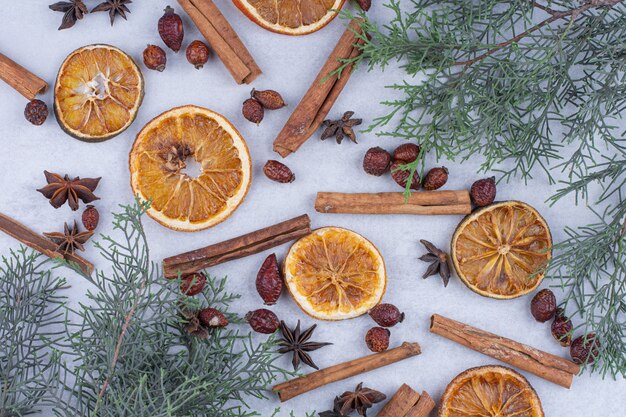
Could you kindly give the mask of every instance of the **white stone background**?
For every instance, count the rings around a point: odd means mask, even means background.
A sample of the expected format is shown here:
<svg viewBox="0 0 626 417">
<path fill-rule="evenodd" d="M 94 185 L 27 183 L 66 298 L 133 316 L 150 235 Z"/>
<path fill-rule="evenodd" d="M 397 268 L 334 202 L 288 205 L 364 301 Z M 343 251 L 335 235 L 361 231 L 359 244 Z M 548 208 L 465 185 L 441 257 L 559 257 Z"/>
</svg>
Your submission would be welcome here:
<svg viewBox="0 0 626 417">
<path fill-rule="evenodd" d="M 228 117 L 246 138 L 253 160 L 253 183 L 244 203 L 227 221 L 211 229 L 191 234 L 170 231 L 146 217 L 145 224 L 154 260 L 230 238 L 307 212 L 314 227 L 334 225 L 353 229 L 370 239 L 381 251 L 387 263 L 388 288 L 384 301 L 394 303 L 406 313 L 406 321 L 392 330 L 392 347 L 404 341 L 419 341 L 424 353 L 407 361 L 324 387 L 283 404 L 282 415 L 293 409 L 298 417 L 308 411 L 329 409 L 334 396 L 362 382 L 391 396 L 403 382 L 430 393 L 437 401 L 451 379 L 466 368 L 499 362 L 427 332 L 430 314 L 439 313 L 566 357 L 568 353 L 551 338 L 549 325 L 535 322 L 529 312 L 530 296 L 510 301 L 497 301 L 474 294 L 454 277 L 446 289 L 438 278 L 420 279 L 426 265 L 417 259 L 424 251 L 418 239 L 427 238 L 440 247 L 447 247 L 459 217 L 373 216 L 318 214 L 313 208 L 316 191 L 374 192 L 399 190 L 388 175 L 378 178 L 366 175 L 361 168 L 363 153 L 376 144 L 391 150 L 401 142 L 360 133 L 358 146 L 346 141 L 340 147 L 331 140 L 322 143 L 315 136 L 285 161 L 297 175 L 295 183 L 283 185 L 268 181 L 261 169 L 267 159 L 280 159 L 272 150 L 272 141 L 317 73 L 342 32 L 345 23 L 337 19 L 323 30 L 305 37 L 290 37 L 267 32 L 248 20 L 227 0 L 216 0 L 219 7 L 233 25 L 265 73 L 252 84 L 258 89 L 272 88 L 281 92 L 290 107 L 269 113 L 259 127 L 244 120 L 239 109 L 252 86 L 236 85 L 216 56 L 199 72 L 187 63 L 182 52 L 177 55 L 168 50 L 168 65 L 164 74 L 144 69 L 146 89 L 144 103 L 134 124 L 122 135 L 102 144 L 82 143 L 67 136 L 58 126 L 52 115 L 42 127 L 33 127 L 23 119 L 24 98 L 0 82 L 0 167 L 0 210 L 40 232 L 58 230 L 64 222 L 80 217 L 66 206 L 55 211 L 35 189 L 44 185 L 43 170 L 85 177 L 102 177 L 96 204 L 103 216 L 99 232 L 110 233 L 111 212 L 132 201 L 127 164 L 128 153 L 138 131 L 153 117 L 173 107 L 188 104 L 208 107 Z M 133 1 L 128 21 L 118 20 L 110 27 L 107 13 L 88 16 L 69 31 L 56 31 L 62 16 L 47 9 L 49 1 L 25 0 L 14 2 L 3 1 L 3 22 L 0 26 L 1 51 L 53 84 L 61 62 L 75 48 L 94 43 L 108 43 L 122 48 L 138 61 L 147 43 L 162 44 L 156 30 L 156 22 L 169 2 L 182 14 L 185 22 L 185 45 L 201 36 L 174 0 Z M 626 380 L 602 380 L 599 375 L 575 377 L 572 389 L 568 390 L 523 372 L 539 394 L 547 416 L 623 416 L 626 403 Z M 557 242 L 564 238 L 563 227 L 583 225 L 594 219 L 592 213 L 569 198 L 550 208 L 544 201 L 556 190 L 541 172 L 527 186 L 520 179 L 499 187 L 498 199 L 521 199 L 535 206 L 546 218 Z M 404 73 L 392 66 L 384 72 L 357 71 L 329 115 L 336 118 L 345 110 L 353 110 L 368 123 L 384 111 L 378 103 L 391 95 L 383 86 L 401 81 Z M 321 368 L 368 354 L 362 337 L 373 323 L 367 316 L 339 323 L 320 323 L 314 339 L 335 343 L 312 354 Z M 286 251 L 286 245 L 267 252 L 211 268 L 212 275 L 229 277 L 229 289 L 243 295 L 234 307 L 239 314 L 263 305 L 254 288 L 255 275 L 265 257 L 274 250 L 281 259 Z M 479 158 L 463 164 L 445 162 L 450 169 L 449 189 L 467 188 L 478 176 Z M 273 311 L 292 324 L 300 318 L 306 327 L 314 323 L 285 294 Z M 80 277 L 67 273 L 72 288 L 66 292 L 73 304 L 83 299 L 89 285 Z M 280 403 L 271 393 L 268 400 L 250 402 L 265 417 Z M 375 2 L 370 15 L 382 23 L 389 17 L 380 3 Z M 0 249 L 4 253 L 18 242 L 0 233 Z M 99 266 L 103 264 L 90 244 L 85 256 Z M 279 364 L 290 367 L 289 358 L 283 357 Z M 51 105 L 51 91 L 42 98 Z M 98 0 L 85 1 L 91 9 Z"/>
</svg>

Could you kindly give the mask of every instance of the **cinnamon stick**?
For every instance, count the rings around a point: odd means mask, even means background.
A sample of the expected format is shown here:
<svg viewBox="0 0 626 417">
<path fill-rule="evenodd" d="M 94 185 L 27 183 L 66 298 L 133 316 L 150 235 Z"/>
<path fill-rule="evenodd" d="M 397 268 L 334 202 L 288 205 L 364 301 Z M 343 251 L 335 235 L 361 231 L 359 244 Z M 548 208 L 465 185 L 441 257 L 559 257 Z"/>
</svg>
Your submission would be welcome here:
<svg viewBox="0 0 626 417">
<path fill-rule="evenodd" d="M 235 31 L 212 0 L 177 0 L 181 6 L 193 21 L 206 40 L 224 64 L 232 76 L 238 84 L 249 84 L 262 73 L 252 56 Z"/>
<path fill-rule="evenodd" d="M 431 318 L 430 331 L 484 354 L 531 373 L 566 388 L 570 388 L 574 375 L 579 373 L 580 369 L 578 365 L 568 360 L 503 337 L 485 331 L 435 314 Z"/>
<path fill-rule="evenodd" d="M 408 413 L 411 408 L 417 404 L 420 397 L 419 393 L 406 384 L 403 384 L 393 396 L 385 405 L 376 417 L 403 417 Z"/>
<path fill-rule="evenodd" d="M 316 211 L 323 213 L 381 214 L 401 214 L 434 215 L 467 214 L 471 213 L 471 202 L 468 190 L 458 190 L 453 191 L 429 191 L 412 193 L 407 200 L 402 192 L 369 193 L 352 193 L 318 192 L 315 204 Z"/>
<path fill-rule="evenodd" d="M 356 58 L 362 51 L 356 46 L 363 44 L 363 39 L 359 39 L 357 34 L 361 34 L 360 20 L 356 19 L 351 22 L 310 87 L 296 108 L 275 140 L 273 147 L 274 151 L 285 157 L 297 150 L 320 126 L 350 78 L 353 66 L 349 65 L 343 70 L 340 77 L 331 74 L 343 64 L 342 60 Z"/>
<path fill-rule="evenodd" d="M 0 78 L 29 100 L 33 100 L 37 95 L 46 91 L 48 86 L 46 82 L 29 71 L 9 58 L 2 54 L 0 54 Z"/>
<path fill-rule="evenodd" d="M 427 417 L 430 413 L 435 407 L 435 402 L 426 391 L 423 391 L 416 405 L 411 408 L 405 416 L 406 417 Z"/>
<path fill-rule="evenodd" d="M 301 216 L 219 243 L 164 259 L 163 263 L 164 275 L 168 278 L 176 278 L 179 274 L 184 276 L 221 263 L 251 255 L 302 237 L 310 234 L 310 219 L 306 214 Z"/>
<path fill-rule="evenodd" d="M 38 234 L 15 220 L 5 215 L 0 213 L 0 230 L 16 239 L 22 243 L 51 258 L 56 259 L 65 259 L 68 263 L 76 265 L 85 275 L 89 275 L 93 272 L 94 266 L 89 262 L 75 253 L 62 254 L 56 251 L 56 244 L 44 236 Z"/>
<path fill-rule="evenodd" d="M 384 352 L 370 355 L 329 367 L 312 373 L 274 386 L 273 389 L 277 394 L 281 402 L 283 402 L 300 395 L 325 385 L 380 368 L 391 364 L 420 354 L 421 350 L 418 343 L 404 342 L 401 346 Z"/>
</svg>

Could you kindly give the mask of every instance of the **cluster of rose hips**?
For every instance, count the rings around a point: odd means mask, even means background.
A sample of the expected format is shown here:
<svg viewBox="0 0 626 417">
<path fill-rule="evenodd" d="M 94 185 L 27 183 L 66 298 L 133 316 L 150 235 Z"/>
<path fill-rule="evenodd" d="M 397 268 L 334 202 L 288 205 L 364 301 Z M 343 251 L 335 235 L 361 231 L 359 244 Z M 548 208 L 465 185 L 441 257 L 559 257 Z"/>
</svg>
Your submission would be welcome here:
<svg viewBox="0 0 626 417">
<path fill-rule="evenodd" d="M 282 292 L 284 283 L 282 273 L 279 267 L 276 255 L 273 253 L 266 258 L 257 274 L 256 281 L 256 289 L 266 305 L 270 306 L 276 304 Z M 263 334 L 272 334 L 279 328 L 280 322 L 275 313 L 265 307 L 248 312 L 245 317 L 246 320 L 254 331 Z"/>
<path fill-rule="evenodd" d="M 187 328 L 189 332 L 193 334 L 207 336 L 206 330 L 199 331 L 198 326 L 200 325 L 207 329 L 214 328 L 224 328 L 230 323 L 223 313 L 217 309 L 212 307 L 207 307 L 188 314 L 183 314 L 189 321 Z M 180 283 L 180 292 L 185 296 L 192 297 L 201 293 L 205 287 L 206 281 L 206 275 L 200 272 L 187 275 L 183 277 Z"/>
<path fill-rule="evenodd" d="M 158 32 L 165 45 L 176 53 L 181 49 L 184 37 L 184 32 L 183 23 L 181 17 L 175 13 L 173 8 L 166 6 L 165 13 L 159 20 L 158 25 Z M 196 70 L 202 68 L 208 61 L 211 54 L 208 46 L 203 42 L 199 40 L 195 40 L 188 45 L 186 51 L 186 55 L 188 62 L 195 66 Z M 166 52 L 160 47 L 156 45 L 148 45 L 143 53 L 143 58 L 145 66 L 149 69 L 161 72 L 166 68 L 167 59 Z"/>
<path fill-rule="evenodd" d="M 363 167 L 366 173 L 376 176 L 381 176 L 391 170 L 391 175 L 395 182 L 403 188 L 406 188 L 411 172 L 403 167 L 417 160 L 421 151 L 420 146 L 412 143 L 407 143 L 397 147 L 392 154 L 379 147 L 370 148 L 366 153 L 363 160 Z M 419 175 L 415 172 L 412 177 L 410 189 L 417 190 L 422 187 L 426 190 L 435 190 L 444 186 L 448 179 L 448 171 L 444 166 L 431 169 L 425 176 L 422 184 Z"/>
<path fill-rule="evenodd" d="M 243 102 L 242 107 L 242 114 L 247 120 L 258 125 L 260 124 L 264 117 L 265 110 L 277 110 L 286 106 L 286 104 L 280 93 L 273 90 L 259 90 L 251 89 L 250 97 Z"/>
<path fill-rule="evenodd" d="M 380 327 L 371 327 L 366 334 L 365 339 L 366 344 L 372 352 L 382 352 L 388 349 L 391 332 L 388 328 L 396 325 L 404 320 L 405 315 L 393 304 L 383 303 L 376 306 L 369 311 L 370 316 Z"/>
<path fill-rule="evenodd" d="M 543 289 L 536 294 L 531 301 L 531 313 L 538 322 L 545 322 L 549 320 L 554 319 L 551 325 L 551 332 L 554 338 L 564 347 L 570 347 L 570 354 L 573 361 L 578 364 L 593 364 L 599 352 L 600 344 L 594 333 L 579 336 L 572 341 L 573 325 L 569 317 L 566 316 L 564 309 L 557 307 L 556 297 L 552 291 L 548 289 Z"/>
</svg>

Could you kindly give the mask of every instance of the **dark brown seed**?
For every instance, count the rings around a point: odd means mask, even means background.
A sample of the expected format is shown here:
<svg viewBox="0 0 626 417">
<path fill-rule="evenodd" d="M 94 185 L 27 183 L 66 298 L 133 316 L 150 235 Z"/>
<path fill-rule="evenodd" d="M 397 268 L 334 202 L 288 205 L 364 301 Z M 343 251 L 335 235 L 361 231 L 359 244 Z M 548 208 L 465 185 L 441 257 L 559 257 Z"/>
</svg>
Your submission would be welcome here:
<svg viewBox="0 0 626 417">
<path fill-rule="evenodd" d="M 400 166 L 404 164 L 404 161 L 395 160 L 390 167 L 391 171 L 391 175 L 395 182 L 401 186 L 401 187 L 406 188 L 407 182 L 410 176 L 410 171 L 400 169 Z M 416 171 L 413 175 L 411 184 L 410 189 L 414 190 L 418 190 L 420 187 L 420 180 L 419 176 Z"/>
<path fill-rule="evenodd" d="M 34 125 L 39 126 L 43 124 L 46 120 L 48 116 L 48 109 L 46 104 L 42 100 L 36 99 L 32 99 L 26 106 L 24 113 L 25 118 Z"/>
<path fill-rule="evenodd" d="M 99 221 L 99 213 L 97 209 L 92 205 L 87 205 L 84 211 L 83 211 L 81 219 L 84 227 L 89 231 L 93 231 L 97 228 Z"/>
<path fill-rule="evenodd" d="M 180 289 L 181 293 L 187 296 L 194 296 L 198 294 L 202 291 L 204 287 L 206 282 L 206 278 L 204 274 L 198 273 L 194 273 L 183 278 L 180 285 Z"/>
<path fill-rule="evenodd" d="M 165 51 L 161 47 L 154 45 L 148 45 L 143 53 L 143 58 L 145 66 L 149 69 L 154 70 L 161 72 L 166 68 L 167 59 Z"/>
<path fill-rule="evenodd" d="M 159 19 L 158 26 L 158 31 L 161 38 L 166 45 L 175 52 L 178 52 L 181 48 L 184 36 L 184 29 L 181 17 L 175 13 L 173 8 L 167 5 L 164 15 Z"/>
<path fill-rule="evenodd" d="M 363 161 L 363 168 L 365 172 L 371 175 L 380 176 L 387 172 L 389 168 L 391 161 L 391 155 L 385 150 L 379 147 L 373 147 L 368 150 L 365 155 Z"/>
<path fill-rule="evenodd" d="M 400 312 L 398 308 L 391 304 L 387 303 L 383 303 L 376 306 L 369 312 L 370 317 L 380 326 L 385 327 L 392 327 L 404 320 L 404 313 Z"/>
<path fill-rule="evenodd" d="M 471 198 L 475 205 L 480 207 L 489 205 L 495 200 L 496 194 L 496 188 L 495 177 L 492 177 L 478 180 L 472 184 L 470 192 Z"/>
<path fill-rule="evenodd" d="M 553 336 L 562 346 L 566 347 L 571 345 L 572 337 L 573 325 L 571 321 L 565 314 L 564 309 L 558 308 L 555 314 L 555 318 L 551 325 L 551 332 Z"/>
<path fill-rule="evenodd" d="M 210 51 L 208 46 L 203 42 L 199 40 L 195 40 L 189 44 L 186 51 L 186 57 L 188 62 L 195 66 L 196 69 L 200 69 L 208 62 L 210 55 Z"/>
<path fill-rule="evenodd" d="M 393 156 L 394 160 L 398 160 L 404 163 L 410 163 L 415 161 L 418 157 L 420 153 L 420 146 L 412 143 L 408 143 L 398 146 L 394 151 Z"/>
<path fill-rule="evenodd" d="M 291 170 L 287 166 L 280 162 L 275 160 L 269 160 L 265 165 L 263 169 L 264 172 L 267 177 L 272 180 L 281 183 L 290 183 L 295 180 L 295 176 Z"/>
<path fill-rule="evenodd" d="M 388 329 L 380 327 L 373 327 L 366 333 L 365 340 L 368 347 L 372 352 L 382 352 L 388 349 L 389 345 L 390 332 Z"/>
<path fill-rule="evenodd" d="M 258 310 L 251 311 L 246 314 L 245 318 L 255 332 L 266 334 L 271 334 L 275 332 L 279 327 L 280 323 L 276 315 L 271 311 L 267 309 L 256 309 Z"/>
<path fill-rule="evenodd" d="M 225 327 L 228 325 L 228 321 L 224 315 L 219 310 L 210 307 L 202 309 L 198 314 L 198 317 L 201 324 L 206 327 L 213 328 L 220 327 Z"/>
<path fill-rule="evenodd" d="M 258 272 L 256 280 L 256 289 L 266 305 L 272 305 L 276 303 L 280 296 L 283 286 L 283 280 L 276 256 L 275 254 L 271 254 L 266 259 Z"/>
<path fill-rule="evenodd" d="M 357 0 L 357 2 L 360 8 L 364 11 L 369 11 L 369 10 L 371 6 L 371 0 Z"/>
<path fill-rule="evenodd" d="M 543 289 L 536 294 L 531 301 L 531 312 L 533 316 L 537 321 L 541 322 L 545 322 L 551 319 L 555 316 L 556 308 L 556 299 L 554 294 L 551 290 L 547 289 Z"/>
<path fill-rule="evenodd" d="M 426 175 L 423 181 L 423 188 L 429 191 L 438 189 L 445 185 L 448 179 L 448 171 L 446 167 L 438 167 L 436 168 L 432 168 Z"/>
<path fill-rule="evenodd" d="M 244 101 L 242 108 L 242 113 L 245 118 L 250 121 L 258 125 L 263 119 L 264 115 L 264 111 L 263 107 L 260 102 L 251 98 Z"/>
<path fill-rule="evenodd" d="M 264 108 L 270 110 L 276 110 L 286 106 L 286 105 L 281 95 L 277 92 L 273 90 L 257 90 L 253 89 L 251 92 L 251 97 L 259 101 Z"/>
<path fill-rule="evenodd" d="M 594 332 L 586 335 L 580 336 L 573 341 L 570 347 L 570 354 L 573 361 L 578 364 L 593 364 L 599 354 L 600 344 Z"/>
</svg>

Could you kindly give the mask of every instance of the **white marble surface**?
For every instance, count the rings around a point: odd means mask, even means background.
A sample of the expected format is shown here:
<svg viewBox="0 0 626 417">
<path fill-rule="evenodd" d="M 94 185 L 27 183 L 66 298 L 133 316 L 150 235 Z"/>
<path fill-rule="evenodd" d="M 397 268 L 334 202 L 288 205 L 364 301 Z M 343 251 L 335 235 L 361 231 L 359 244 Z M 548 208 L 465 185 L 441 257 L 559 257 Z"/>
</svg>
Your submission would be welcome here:
<svg viewBox="0 0 626 417">
<path fill-rule="evenodd" d="M 79 217 L 66 206 L 55 211 L 35 189 L 44 184 L 43 170 L 89 177 L 102 176 L 97 206 L 103 214 L 101 232 L 109 233 L 110 214 L 119 204 L 132 202 L 127 163 L 128 153 L 137 132 L 153 117 L 177 105 L 194 104 L 211 108 L 229 117 L 247 140 L 253 160 L 253 184 L 244 203 L 229 220 L 212 229 L 193 234 L 175 233 L 146 218 L 145 223 L 154 260 L 229 238 L 307 212 L 311 217 L 314 228 L 331 224 L 356 230 L 376 244 L 386 259 L 389 279 L 385 301 L 394 303 L 407 313 L 406 321 L 392 330 L 392 346 L 406 340 L 421 342 L 423 354 L 406 362 L 325 387 L 284 404 L 283 415 L 293 409 L 299 417 L 306 411 L 329 409 L 333 396 L 353 387 L 361 381 L 390 395 L 403 383 L 428 392 L 437 400 L 453 376 L 468 368 L 497 362 L 428 332 L 428 318 L 435 312 L 508 336 L 558 355 L 569 354 L 551 339 L 549 326 L 536 323 L 528 312 L 529 297 L 503 302 L 477 296 L 455 278 L 445 290 L 438 279 L 421 280 L 425 265 L 417 259 L 424 251 L 417 240 L 426 237 L 442 248 L 447 246 L 459 217 L 440 217 L 323 215 L 312 210 L 316 191 L 394 191 L 398 188 L 389 176 L 377 178 L 366 175 L 361 168 L 362 155 L 368 147 L 379 145 L 391 150 L 399 142 L 360 133 L 360 144 L 323 142 L 313 138 L 285 161 L 297 174 L 296 182 L 285 185 L 269 182 L 261 172 L 266 159 L 278 159 L 271 149 L 272 141 L 311 82 L 342 31 L 344 22 L 337 20 L 323 30 L 310 36 L 295 38 L 268 33 L 247 20 L 228 0 L 216 1 L 254 55 L 264 73 L 253 85 L 259 89 L 272 88 L 281 92 L 291 107 L 267 114 L 259 128 L 244 120 L 239 109 L 251 86 L 237 86 L 216 57 L 200 72 L 192 68 L 181 54 L 168 53 L 168 67 L 164 73 L 145 70 L 146 96 L 137 120 L 124 134 L 103 144 L 84 144 L 62 133 L 52 115 L 42 128 L 29 125 L 21 115 L 26 100 L 0 82 L 0 166 L 0 211 L 42 232 L 56 230 L 65 222 Z M 0 26 L 1 51 L 52 83 L 65 56 L 78 47 L 93 43 L 106 43 L 118 46 L 139 60 L 146 43 L 160 43 L 155 24 L 169 0 L 135 0 L 128 23 L 119 19 L 111 29 L 106 13 L 88 16 L 69 31 L 56 31 L 62 15 L 48 10 L 47 1 L 23 0 L 3 9 L 3 22 Z M 576 378 L 570 391 L 531 375 L 525 374 L 540 396 L 547 416 L 622 416 L 626 405 L 626 382 L 585 375 Z M 540 172 L 528 186 L 520 180 L 500 187 L 498 199 L 519 198 L 537 207 L 547 219 L 557 241 L 563 238 L 562 227 L 583 224 L 593 219 L 586 207 L 574 207 L 571 199 L 549 208 L 543 201 L 555 190 Z M 357 71 L 331 113 L 332 118 L 351 108 L 368 122 L 381 112 L 377 103 L 390 94 L 383 86 L 402 80 L 402 72 L 391 68 L 384 73 Z M 362 340 L 372 321 L 364 317 L 345 322 L 321 323 L 314 339 L 335 344 L 313 353 L 316 362 L 323 367 L 369 353 Z M 244 295 L 235 309 L 242 313 L 262 305 L 254 289 L 254 275 L 268 252 L 211 268 L 212 274 L 230 276 L 230 289 Z M 461 165 L 447 161 L 451 173 L 448 189 L 467 188 L 477 176 L 478 160 Z M 285 294 L 274 310 L 290 323 L 302 318 L 305 326 L 313 324 Z M 85 281 L 70 274 L 72 303 L 81 300 L 88 287 Z M 250 402 L 265 417 L 280 403 L 272 396 L 270 400 Z M 199 35 L 185 15 L 186 44 Z M 17 242 L 0 233 L 0 247 L 3 253 Z M 382 22 L 386 16 L 381 4 L 375 4 L 371 13 Z M 89 247 L 86 256 L 100 265 L 96 252 Z M 42 98 L 50 105 L 53 95 L 49 92 Z M 281 258 L 287 247 L 275 249 Z M 94 7 L 98 0 L 87 0 L 88 6 Z M 287 357 L 280 364 L 290 366 Z"/>
</svg>

